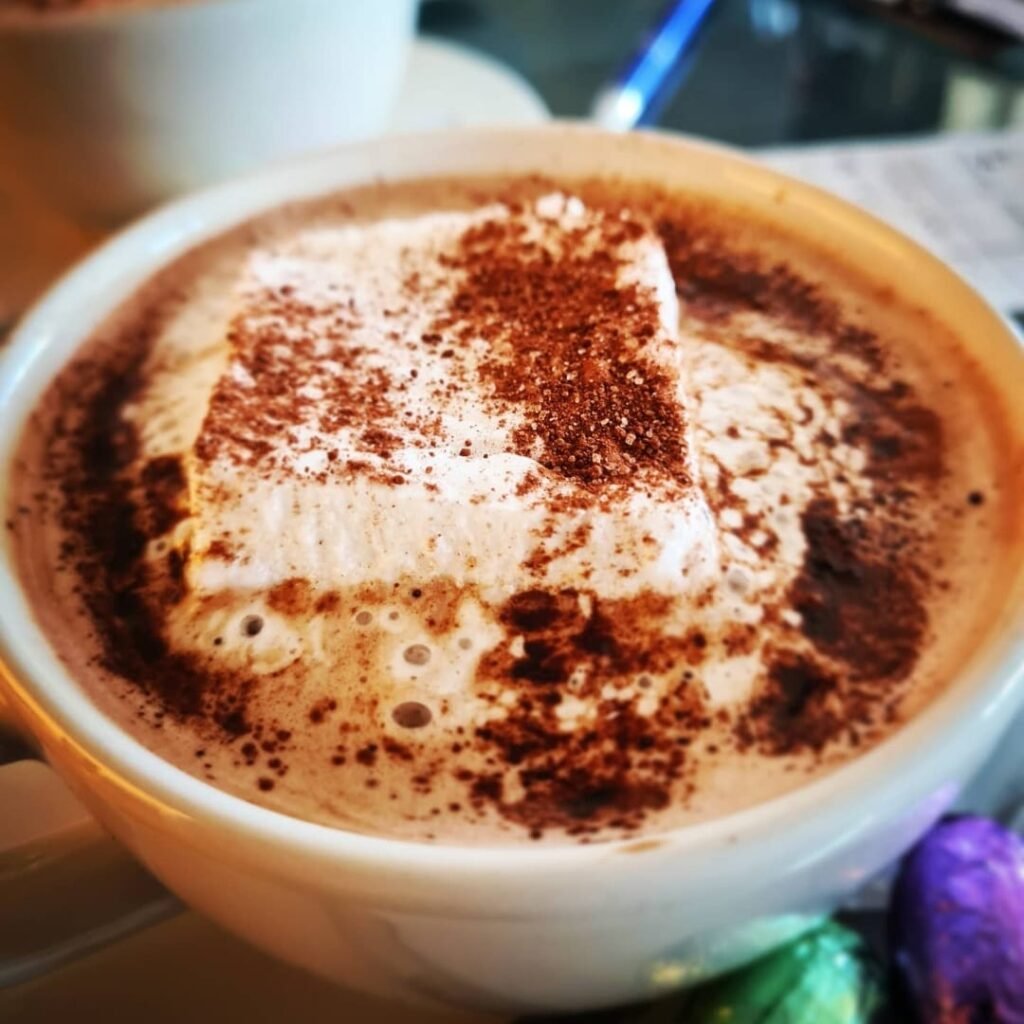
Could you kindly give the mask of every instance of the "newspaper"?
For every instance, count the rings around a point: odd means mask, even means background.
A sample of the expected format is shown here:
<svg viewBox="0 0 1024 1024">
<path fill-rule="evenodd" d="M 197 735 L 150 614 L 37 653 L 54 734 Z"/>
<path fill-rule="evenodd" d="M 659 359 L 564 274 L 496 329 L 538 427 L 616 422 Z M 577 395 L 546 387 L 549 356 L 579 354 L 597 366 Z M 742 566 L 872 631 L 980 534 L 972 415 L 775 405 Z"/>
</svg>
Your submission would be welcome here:
<svg viewBox="0 0 1024 1024">
<path fill-rule="evenodd" d="M 759 157 L 777 169 L 834 192 L 893 225 L 945 260 L 968 280 L 1024 334 L 1024 131 L 999 134 L 939 136 L 928 140 L 839 144 L 760 151 Z"/>
</svg>

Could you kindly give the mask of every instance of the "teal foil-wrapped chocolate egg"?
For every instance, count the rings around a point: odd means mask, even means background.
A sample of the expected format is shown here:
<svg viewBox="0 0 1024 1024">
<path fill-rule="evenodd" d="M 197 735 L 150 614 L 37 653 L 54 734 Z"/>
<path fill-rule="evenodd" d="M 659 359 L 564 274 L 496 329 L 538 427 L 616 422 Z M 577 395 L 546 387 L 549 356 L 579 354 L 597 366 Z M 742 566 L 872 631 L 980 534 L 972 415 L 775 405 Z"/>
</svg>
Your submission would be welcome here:
<svg viewBox="0 0 1024 1024">
<path fill-rule="evenodd" d="M 866 1024 L 881 1002 L 880 973 L 856 934 L 834 922 L 829 922 L 748 967 L 700 989 L 687 1003 L 677 1018 L 679 1024 L 856 1024 Z"/>
</svg>

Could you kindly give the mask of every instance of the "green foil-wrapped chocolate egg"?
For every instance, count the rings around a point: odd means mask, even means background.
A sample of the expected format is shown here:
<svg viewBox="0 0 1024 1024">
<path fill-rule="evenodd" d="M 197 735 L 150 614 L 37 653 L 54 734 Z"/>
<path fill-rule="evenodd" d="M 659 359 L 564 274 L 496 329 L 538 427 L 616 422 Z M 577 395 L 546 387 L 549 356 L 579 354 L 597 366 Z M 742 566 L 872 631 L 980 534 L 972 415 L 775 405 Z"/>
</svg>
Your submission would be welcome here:
<svg viewBox="0 0 1024 1024">
<path fill-rule="evenodd" d="M 857 1024 L 866 1024 L 882 1001 L 879 973 L 856 934 L 833 922 L 829 922 L 794 942 L 747 967 L 699 989 L 680 1012 L 678 1024 Z"/>
</svg>

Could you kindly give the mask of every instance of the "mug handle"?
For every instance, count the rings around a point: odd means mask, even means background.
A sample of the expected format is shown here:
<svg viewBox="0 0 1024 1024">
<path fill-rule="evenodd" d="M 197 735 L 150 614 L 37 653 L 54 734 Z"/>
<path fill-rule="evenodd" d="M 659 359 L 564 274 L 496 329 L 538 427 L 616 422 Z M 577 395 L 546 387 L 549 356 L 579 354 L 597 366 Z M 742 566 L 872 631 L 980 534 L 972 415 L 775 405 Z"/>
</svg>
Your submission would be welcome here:
<svg viewBox="0 0 1024 1024">
<path fill-rule="evenodd" d="M 0 989 L 17 985 L 53 970 L 180 911 L 183 906 L 100 827 L 10 722 L 0 697 Z"/>
</svg>

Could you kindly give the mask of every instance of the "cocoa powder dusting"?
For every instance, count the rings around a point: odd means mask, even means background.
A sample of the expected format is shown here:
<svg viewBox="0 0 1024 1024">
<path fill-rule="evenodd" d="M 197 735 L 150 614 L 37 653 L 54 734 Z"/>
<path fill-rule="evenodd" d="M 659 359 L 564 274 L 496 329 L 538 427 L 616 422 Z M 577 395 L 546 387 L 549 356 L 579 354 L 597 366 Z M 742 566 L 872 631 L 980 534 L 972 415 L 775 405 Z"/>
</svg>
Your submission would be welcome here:
<svg viewBox="0 0 1024 1024">
<path fill-rule="evenodd" d="M 927 579 L 924 568 L 909 557 L 897 538 L 879 538 L 860 520 L 842 518 L 833 500 L 820 497 L 810 503 L 802 518 L 807 547 L 802 570 L 790 589 L 791 606 L 802 616 L 802 632 L 820 652 L 843 664 L 854 680 L 895 681 L 906 677 L 915 665 L 926 636 L 927 617 L 920 593 Z"/>
<path fill-rule="evenodd" d="M 392 381 L 385 369 L 367 362 L 363 348 L 351 342 L 352 331 L 362 322 L 354 301 L 341 299 L 329 310 L 301 301 L 287 284 L 274 290 L 267 290 L 252 299 L 254 307 L 236 318 L 227 332 L 233 360 L 239 372 L 222 375 L 217 382 L 194 451 L 205 464 L 222 457 L 267 474 L 280 468 L 274 452 L 280 452 L 282 437 L 298 445 L 296 427 L 305 426 L 315 432 L 307 443 L 311 450 L 323 446 L 317 435 L 330 435 L 344 428 L 362 427 L 363 450 L 388 460 L 398 440 L 386 426 L 393 421 Z M 336 451 L 325 450 L 326 461 L 338 472 Z"/>
<path fill-rule="evenodd" d="M 760 312 L 793 329 L 817 338 L 831 353 L 853 353 L 876 373 L 884 367 L 884 353 L 874 334 L 846 321 L 837 303 L 788 265 L 730 241 L 716 221 L 718 217 L 708 214 L 698 205 L 689 202 L 683 215 L 667 213 L 658 218 L 657 229 L 663 242 L 685 315 L 702 321 L 727 322 L 738 313 Z"/>
<path fill-rule="evenodd" d="M 468 775 L 471 807 L 494 806 L 505 818 L 528 827 L 536 839 L 550 828 L 565 828 L 569 834 L 583 836 L 604 830 L 631 831 L 640 827 L 648 813 L 663 809 L 685 784 L 689 743 L 709 724 L 700 690 L 685 676 L 681 666 L 700 663 L 707 643 L 699 633 L 671 639 L 658 632 L 667 599 L 651 593 L 632 600 L 601 603 L 578 592 L 530 590 L 513 595 L 500 610 L 499 618 L 522 643 L 522 654 L 511 653 L 505 643 L 486 653 L 478 668 L 478 680 L 513 687 L 514 701 L 506 716 L 475 729 L 474 739 L 483 750 L 495 752 L 502 772 L 514 772 L 523 795 L 510 801 L 492 773 Z M 629 688 L 647 673 L 675 673 L 675 683 L 653 715 L 639 714 Z M 567 730 L 557 711 L 566 697 L 594 701 L 597 706 L 593 719 Z M 609 686 L 620 690 L 620 697 L 603 696 Z"/>
<path fill-rule="evenodd" d="M 911 673 L 927 640 L 928 618 L 921 594 L 927 580 L 926 570 L 905 554 L 903 545 L 879 537 L 861 520 L 842 517 L 832 498 L 813 499 L 801 518 L 807 547 L 801 571 L 789 589 L 786 604 L 800 615 L 800 632 L 811 646 L 811 651 L 781 648 L 766 653 L 766 675 L 749 711 L 737 721 L 736 736 L 742 747 L 754 744 L 773 754 L 792 754 L 805 749 L 819 753 L 839 737 L 855 745 L 890 721 L 897 714 L 902 691 L 898 684 Z"/>
<path fill-rule="evenodd" d="M 605 196 L 598 229 L 568 226 L 557 247 L 532 240 L 527 205 L 468 229 L 443 261 L 456 286 L 448 311 L 410 344 L 410 371 L 391 377 L 351 340 L 362 313 L 347 297 L 328 309 L 304 305 L 286 285 L 262 295 L 257 315 L 235 317 L 228 338 L 240 374 L 223 374 L 214 390 L 193 455 L 204 465 L 221 458 L 266 478 L 279 470 L 274 452 L 300 436 L 325 437 L 344 429 L 358 440 L 358 457 L 325 449 L 326 474 L 366 476 L 394 488 L 408 481 L 392 460 L 401 444 L 432 446 L 441 428 L 432 417 L 404 418 L 396 394 L 417 374 L 416 351 L 444 357 L 453 370 L 442 388 L 476 388 L 489 411 L 514 417 L 510 449 L 537 462 L 515 491 L 526 502 L 544 500 L 551 480 L 568 485 L 547 511 L 603 509 L 644 485 L 681 498 L 695 487 L 677 385 L 651 354 L 666 341 L 655 296 L 641 285 L 622 282 L 622 248 L 641 239 L 652 223 L 665 246 L 685 320 L 752 360 L 784 364 L 844 403 L 840 421 L 815 440 L 822 454 L 845 445 L 863 457 L 866 498 L 842 505 L 824 478 L 808 504 L 795 507 L 806 548 L 794 579 L 761 608 L 757 624 L 729 620 L 711 629 L 701 617 L 722 583 L 692 597 L 693 626 L 667 631 L 678 598 L 648 590 L 615 601 L 589 589 L 587 569 L 573 588 L 539 583 L 552 562 L 584 551 L 599 566 L 602 538 L 587 520 L 555 540 L 550 521 L 524 556 L 521 590 L 486 607 L 502 638 L 494 644 L 459 635 L 466 600 L 482 602 L 480 592 L 449 577 L 379 582 L 325 590 L 296 575 L 263 590 L 258 611 L 239 622 L 243 641 L 266 639 L 277 616 L 355 632 L 338 670 L 355 695 L 350 702 L 311 687 L 304 663 L 264 676 L 170 648 L 164 620 L 188 595 L 188 543 L 147 561 L 146 550 L 189 516 L 183 457 L 168 455 L 139 464 L 138 439 L 122 411 L 145 384 L 143 365 L 163 316 L 159 303 L 81 378 L 95 382 L 57 428 L 68 454 L 50 469 L 67 535 L 65 554 L 95 628 L 103 668 L 147 695 L 152 716 L 194 723 L 204 744 L 189 755 L 200 761 L 220 743 L 256 792 L 280 794 L 303 732 L 331 737 L 314 783 L 339 802 L 356 790 L 394 801 L 402 778 L 428 814 L 505 821 L 537 838 L 560 831 L 581 839 L 635 833 L 671 805 L 685 806 L 715 758 L 789 758 L 811 766 L 838 746 L 872 742 L 899 716 L 901 700 L 929 635 L 928 505 L 946 471 L 942 420 L 890 369 L 884 344 L 795 269 L 736 245 L 693 205 L 655 197 L 642 217 Z M 716 517 L 735 512 L 734 536 L 768 560 L 781 546 L 769 517 L 741 512 L 737 495 L 770 468 L 735 474 L 707 454 L 706 500 Z M 458 694 L 435 694 L 424 684 L 449 644 L 473 656 L 470 693 L 495 713 L 454 730 L 437 749 Z M 749 658 L 758 651 L 761 663 L 753 696 L 734 709 L 712 707 L 702 677 L 710 661 Z M 381 671 L 384 608 L 422 631 L 400 658 L 405 689 L 390 703 L 373 695 L 373 673 Z M 750 311 L 773 318 L 799 341 L 756 338 L 735 323 Z M 260 713 L 259 696 L 276 687 L 294 704 L 289 729 Z M 233 537 L 210 540 L 203 557 L 229 563 L 236 555 Z M 460 433 L 452 455 L 474 457 L 474 442 Z M 414 304 L 424 282 L 410 274 L 402 294 Z M 986 496 L 973 490 L 957 500 L 981 507 Z M 399 743 L 380 724 L 410 739 Z M 742 422 L 726 434 L 741 439 Z"/>
<path fill-rule="evenodd" d="M 82 362 L 76 368 L 82 379 L 92 381 L 55 429 L 67 450 L 47 467 L 47 475 L 62 497 L 60 519 L 73 544 L 68 550 L 71 569 L 83 584 L 79 590 L 95 627 L 103 668 L 138 686 L 154 698 L 160 710 L 179 717 L 207 719 L 231 739 L 249 732 L 245 709 L 249 680 L 235 672 L 214 670 L 200 658 L 168 648 L 163 629 L 163 616 L 183 596 L 182 555 L 177 551 L 167 552 L 167 572 L 158 576 L 143 558 L 147 544 L 184 515 L 183 478 L 179 460 L 169 457 L 150 461 L 140 470 L 140 487 L 132 487 L 129 471 L 137 458 L 137 439 L 120 414 L 144 383 L 142 364 L 162 317 L 157 309 L 110 350 L 107 363 L 94 369 Z"/>
<path fill-rule="evenodd" d="M 644 230 L 634 221 L 606 216 L 597 246 L 584 228 L 569 227 L 557 253 L 528 237 L 525 210 L 518 206 L 509 219 L 497 219 L 469 228 L 463 235 L 458 253 L 445 261 L 461 278 L 448 315 L 434 324 L 436 333 L 464 345 L 481 337 L 488 345 L 478 372 L 491 397 L 520 411 L 526 422 L 513 432 L 516 453 L 535 458 L 544 468 L 578 485 L 597 489 L 632 484 L 645 475 L 689 487 L 682 409 L 675 396 L 674 384 L 645 351 L 662 330 L 655 295 L 636 284 L 619 282 L 622 264 L 617 247 L 637 239 Z"/>
</svg>

